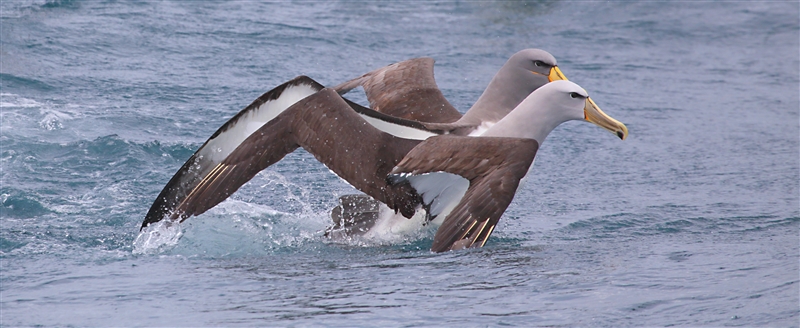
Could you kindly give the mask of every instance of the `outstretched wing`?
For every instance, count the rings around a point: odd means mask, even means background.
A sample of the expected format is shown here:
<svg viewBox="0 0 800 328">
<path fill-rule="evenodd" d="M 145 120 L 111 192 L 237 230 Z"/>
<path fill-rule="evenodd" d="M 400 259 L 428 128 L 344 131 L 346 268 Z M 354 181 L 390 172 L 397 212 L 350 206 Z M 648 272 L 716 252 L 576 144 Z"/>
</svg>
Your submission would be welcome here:
<svg viewBox="0 0 800 328">
<path fill-rule="evenodd" d="M 410 217 L 420 201 L 409 185 L 387 185 L 384 176 L 420 141 L 397 137 L 374 127 L 352 108 L 349 103 L 331 89 L 324 89 L 293 104 L 258 128 L 240 142 L 220 161 L 203 161 L 208 157 L 194 156 L 168 184 L 162 194 L 170 195 L 169 202 L 165 202 L 159 197 L 147 217 L 143 225 L 166 218 L 182 220 L 193 215 L 199 215 L 224 200 L 259 172 L 278 161 L 298 147 L 302 147 L 342 178 L 358 189 Z M 391 127 L 404 133 L 415 127 Z M 201 170 L 193 171 L 196 160 L 200 157 Z M 202 153 L 210 142 L 197 152 Z"/>
<path fill-rule="evenodd" d="M 464 137 L 444 135 L 431 138 L 421 143 L 411 151 L 406 156 L 390 173 L 388 180 L 394 183 L 408 181 L 423 198 L 424 203 L 431 207 L 431 215 L 445 215 L 442 225 L 437 231 L 431 250 L 438 252 L 463 248 L 483 246 L 503 213 L 512 201 L 520 181 L 528 171 L 538 149 L 538 142 L 532 139 L 483 137 Z M 463 182 L 451 177 L 456 176 L 468 180 L 468 187 L 464 188 Z M 431 206 L 439 200 L 438 211 Z"/>
<path fill-rule="evenodd" d="M 201 182 L 213 177 L 217 179 L 231 173 L 217 169 L 220 164 L 247 138 L 266 123 L 273 119 L 294 103 L 322 89 L 322 85 L 305 76 L 300 76 L 265 93 L 237 114 L 218 129 L 190 158 L 171 179 L 157 197 L 148 212 L 142 224 L 142 228 L 151 223 L 167 218 L 174 220 L 178 218 L 182 220 L 192 215 L 201 213 L 208 209 L 196 209 L 195 211 L 177 210 L 179 207 L 186 206 L 185 201 L 190 194 Z"/>
<path fill-rule="evenodd" d="M 448 102 L 439 89 L 435 81 L 433 72 L 434 62 L 433 58 L 417 58 L 393 64 L 374 70 L 360 77 L 341 84 L 333 88 L 342 95 L 359 86 L 364 87 L 371 109 L 396 117 L 423 122 L 438 123 L 449 123 L 457 121 L 462 115 Z"/>
</svg>

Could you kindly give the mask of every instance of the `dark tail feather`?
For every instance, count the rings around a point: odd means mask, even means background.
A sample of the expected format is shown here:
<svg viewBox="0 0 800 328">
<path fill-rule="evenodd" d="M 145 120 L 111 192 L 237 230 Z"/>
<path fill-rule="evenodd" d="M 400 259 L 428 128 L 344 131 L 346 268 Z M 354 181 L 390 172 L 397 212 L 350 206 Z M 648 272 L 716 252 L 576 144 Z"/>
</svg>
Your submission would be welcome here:
<svg viewBox="0 0 800 328">
<path fill-rule="evenodd" d="M 352 194 L 339 197 L 340 205 L 336 206 L 331 212 L 331 217 L 333 221 L 333 225 L 326 229 L 325 236 L 332 238 L 337 238 L 363 235 L 374 226 L 379 216 L 380 202 L 364 194 Z"/>
</svg>

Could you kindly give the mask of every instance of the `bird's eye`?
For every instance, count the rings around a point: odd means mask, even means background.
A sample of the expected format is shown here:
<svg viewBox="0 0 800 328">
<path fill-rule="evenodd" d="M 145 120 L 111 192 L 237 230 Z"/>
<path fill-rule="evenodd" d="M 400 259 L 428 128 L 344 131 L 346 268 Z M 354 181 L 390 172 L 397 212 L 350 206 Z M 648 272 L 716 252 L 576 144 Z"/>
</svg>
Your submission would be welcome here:
<svg viewBox="0 0 800 328">
<path fill-rule="evenodd" d="M 545 63 L 539 60 L 536 60 L 533 62 L 535 66 L 539 67 L 543 67 L 550 66 Z"/>
<path fill-rule="evenodd" d="M 586 98 L 584 96 L 576 92 L 572 92 L 569 94 L 571 98 L 580 99 Z"/>
</svg>

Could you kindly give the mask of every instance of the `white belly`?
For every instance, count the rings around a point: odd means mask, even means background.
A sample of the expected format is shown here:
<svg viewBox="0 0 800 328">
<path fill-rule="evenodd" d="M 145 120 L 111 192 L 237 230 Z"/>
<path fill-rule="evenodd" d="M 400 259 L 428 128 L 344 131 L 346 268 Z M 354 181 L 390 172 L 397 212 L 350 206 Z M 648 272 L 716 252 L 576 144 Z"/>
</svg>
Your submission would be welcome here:
<svg viewBox="0 0 800 328">
<path fill-rule="evenodd" d="M 439 225 L 432 225 L 431 222 L 426 223 L 427 212 L 420 207 L 412 218 L 406 218 L 399 213 L 397 213 L 381 202 L 379 210 L 379 216 L 374 226 L 362 236 L 366 239 L 382 242 L 394 242 L 402 240 L 419 233 L 423 230 L 438 228 Z"/>
</svg>

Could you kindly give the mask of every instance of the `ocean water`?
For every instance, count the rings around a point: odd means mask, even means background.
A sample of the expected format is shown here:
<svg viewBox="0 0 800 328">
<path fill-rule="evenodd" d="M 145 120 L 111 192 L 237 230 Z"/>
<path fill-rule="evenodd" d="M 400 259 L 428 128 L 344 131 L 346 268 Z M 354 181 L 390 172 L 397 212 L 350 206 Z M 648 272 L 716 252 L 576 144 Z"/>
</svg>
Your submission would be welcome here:
<svg viewBox="0 0 800 328">
<path fill-rule="evenodd" d="M 438 2 L 319 2 L 59 1 L 9 0 L 0 6 L 0 326 L 795 326 L 800 325 L 800 9 L 797 1 L 664 2 L 478 1 Z M 540 149 L 532 174 L 484 248 L 438 254 L 429 251 L 433 236 L 425 233 L 390 243 L 332 243 L 321 237 L 337 197 L 354 191 L 303 151 L 297 151 L 253 179 L 227 201 L 208 212 L 168 229 L 155 246 L 138 241 L 140 223 L 158 192 L 189 156 L 225 121 L 265 91 L 300 74 L 330 86 L 393 62 L 421 56 L 435 57 L 437 83 L 456 108 L 467 109 L 511 53 L 532 46 L 554 53 L 567 77 L 584 87 L 603 110 L 628 125 L 631 136 L 624 142 L 590 124 L 572 121 L 556 129 Z"/>
</svg>

